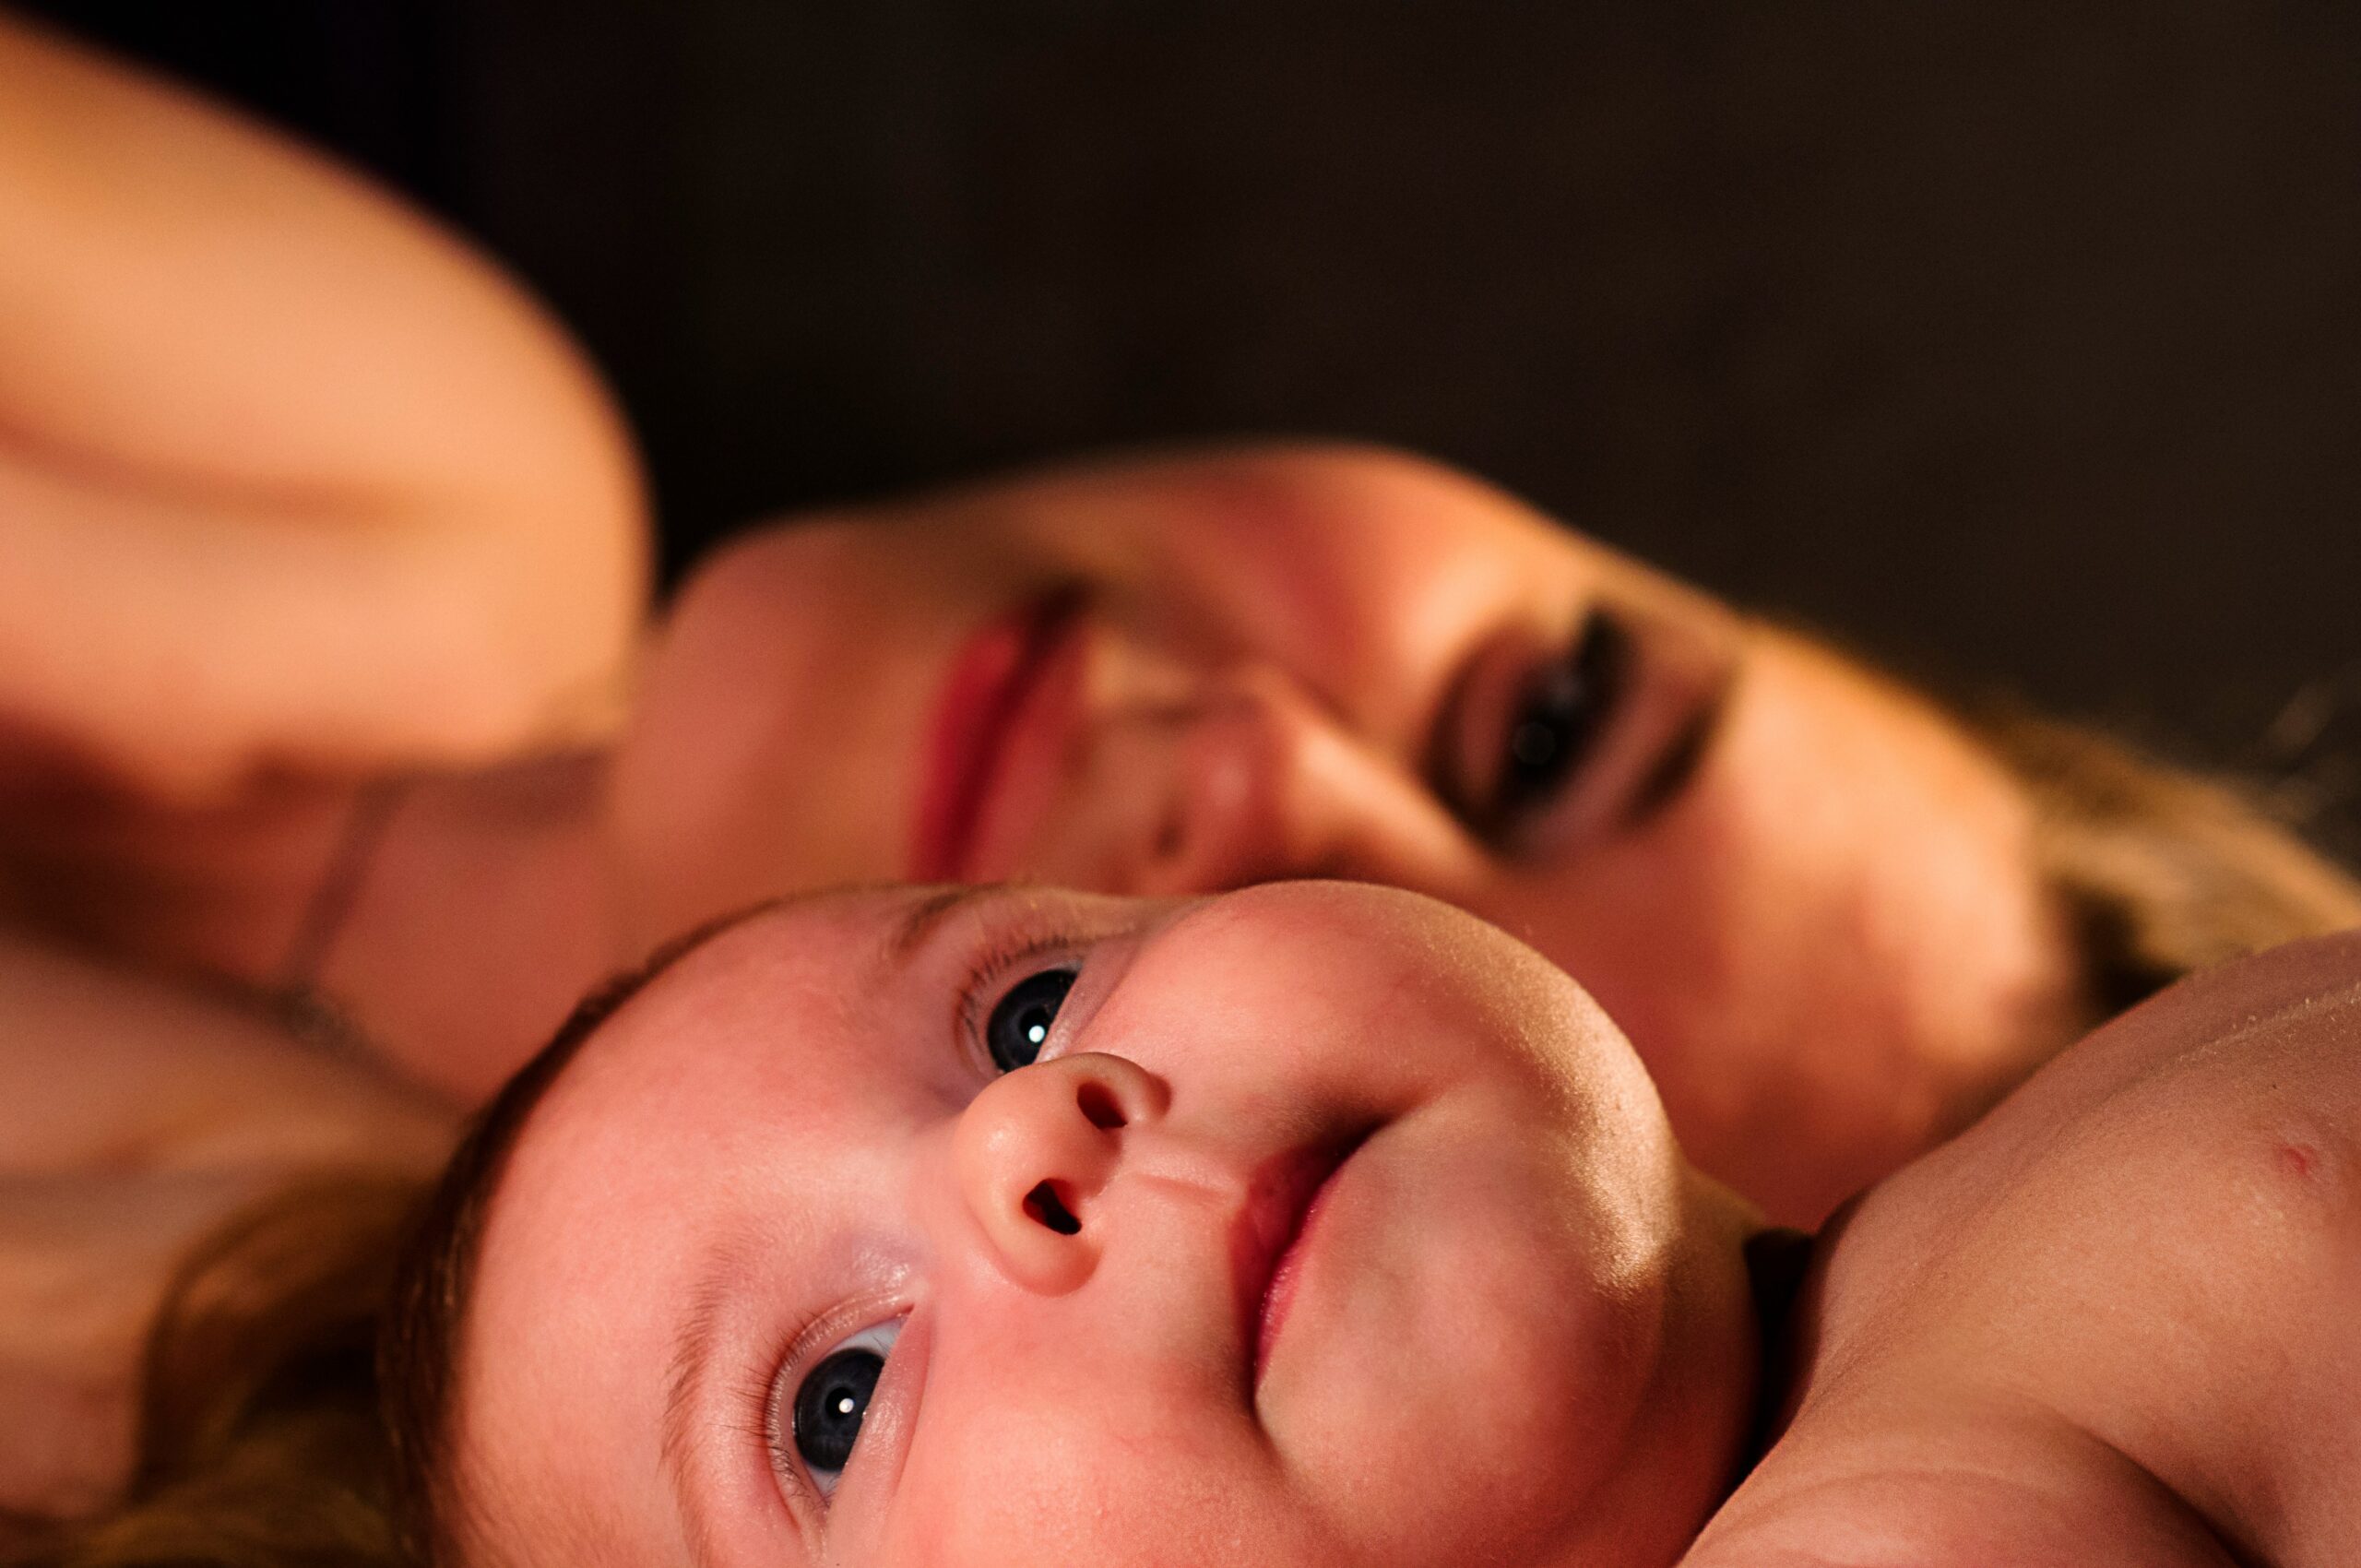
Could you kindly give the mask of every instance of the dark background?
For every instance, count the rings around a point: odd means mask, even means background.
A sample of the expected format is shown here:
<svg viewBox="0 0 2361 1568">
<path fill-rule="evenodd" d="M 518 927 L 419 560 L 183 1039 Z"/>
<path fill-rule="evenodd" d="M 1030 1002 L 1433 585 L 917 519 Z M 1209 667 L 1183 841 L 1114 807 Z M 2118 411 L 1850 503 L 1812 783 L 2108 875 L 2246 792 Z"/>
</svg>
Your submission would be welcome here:
<svg viewBox="0 0 2361 1568">
<path fill-rule="evenodd" d="M 1696 3 L 1686 0 L 54 0 L 30 7 L 225 94 L 353 158 L 477 237 L 529 279 L 585 339 L 619 388 L 649 453 L 673 562 L 749 516 L 1121 443 L 1244 433 L 1324 433 L 1400 443 L 1475 469 L 1611 540 L 1749 602 L 1777 606 L 1923 669 L 1995 678 L 2050 706 L 2130 726 L 2189 755 L 2269 773 L 2329 807 L 2331 837 L 2353 844 L 2361 667 L 2361 7 L 2248 0 Z"/>
</svg>

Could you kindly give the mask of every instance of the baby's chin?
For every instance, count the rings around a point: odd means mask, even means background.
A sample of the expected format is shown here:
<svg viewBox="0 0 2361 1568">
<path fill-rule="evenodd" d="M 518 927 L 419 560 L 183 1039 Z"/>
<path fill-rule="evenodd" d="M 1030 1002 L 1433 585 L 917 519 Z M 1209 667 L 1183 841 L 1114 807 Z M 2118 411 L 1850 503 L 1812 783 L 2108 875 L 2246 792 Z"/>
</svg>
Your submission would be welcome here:
<svg viewBox="0 0 2361 1568">
<path fill-rule="evenodd" d="M 1354 1301 L 1299 1302 L 1298 1325 L 1310 1330 L 1303 1351 L 1275 1369 L 1318 1412 L 1273 1433 L 1300 1445 L 1308 1427 L 1323 1436 L 1295 1455 L 1331 1474 L 1375 1460 L 1405 1424 L 1460 1434 L 1416 1467 L 1415 1484 L 1432 1508 L 1463 1510 L 1465 1536 L 1454 1554 L 1384 1556 L 1382 1537 L 1359 1542 L 1370 1562 L 1523 1562 L 1538 1568 L 1671 1565 L 1686 1551 L 1750 1457 L 1762 1350 L 1744 1245 L 1762 1224 L 1750 1206 L 1668 1152 L 1630 1188 L 1576 1216 L 1584 1199 L 1560 1202 L 1557 1222 L 1521 1227 L 1513 1206 L 1491 1202 L 1475 1180 L 1453 1187 L 1465 1222 L 1446 1242 L 1386 1257 L 1357 1295 L 1380 1299 L 1375 1317 L 1397 1324 L 1453 1322 L 1468 1332 L 1462 1341 L 1394 1337 L 1400 1356 L 1441 1361 L 1453 1342 L 1466 1348 L 1465 1389 L 1418 1376 L 1376 1351 L 1387 1336 L 1355 1321 Z M 1519 1162 L 1498 1154 L 1479 1163 L 1504 1188 L 1537 1200 L 1554 1182 L 1516 1182 Z M 1334 1241 L 1345 1247 L 1366 1215 L 1339 1209 Z M 1464 1395 L 1492 1389 L 1481 1420 L 1464 1423 Z M 1418 1174 L 1448 1186 L 1448 1170 L 1433 1164 Z M 1600 1171 L 1577 1158 L 1571 1174 L 1596 1178 Z M 1326 1346 L 1317 1330 L 1341 1327 Z M 1552 1247 L 1576 1230 L 1579 1243 Z"/>
<path fill-rule="evenodd" d="M 1447 1018 L 1468 1031 L 1464 1050 L 1497 1058 L 1463 1077 L 1444 1061 L 1432 1063 L 1441 1087 L 1397 1131 L 1428 1146 L 1409 1185 L 1469 1194 L 1457 1208 L 1421 1216 L 1427 1225 L 1473 1232 L 1464 1256 L 1450 1260 L 1455 1295 L 1493 1301 L 1503 1323 L 1522 1323 L 1519 1301 L 1547 1299 L 1560 1325 L 1532 1323 L 1529 1340 L 1579 1364 L 1531 1370 L 1534 1381 L 1596 1402 L 1558 1435 L 1536 1422 L 1536 1443 L 1598 1444 L 1611 1430 L 1618 1440 L 1592 1462 L 1538 1463 L 1540 1474 L 1591 1473 L 1602 1505 L 1596 1548 L 1625 1539 L 1685 1543 L 1719 1498 L 1753 1424 L 1762 1332 L 1745 1253 L 1749 1240 L 1766 1227 L 1758 1209 L 1688 1163 L 1673 1137 L 1653 1082 L 1621 1031 L 1578 983 L 1530 947 L 1473 915 L 1415 895 L 1342 884 L 1302 884 L 1232 897 L 1326 901 L 1338 932 L 1398 957 L 1406 982 L 1424 965 L 1435 1016 L 1423 1019 L 1398 1006 L 1389 1016 L 1418 1024 Z M 1578 1336 L 1561 1326 L 1570 1312 L 1591 1316 Z M 1422 1271 L 1413 1256 L 1387 1277 L 1413 1277 Z M 1636 1395 L 1628 1371 L 1596 1372 L 1643 1363 Z M 1453 1238 L 1442 1234 L 1432 1246 L 1449 1255 Z"/>
<path fill-rule="evenodd" d="M 1634 1420 L 1617 1438 L 1617 1462 L 1584 1503 L 1577 1531 L 1568 1543 L 1536 1559 L 1535 1568 L 1598 1568 L 1601 1564 L 1668 1565 L 1679 1562 L 1753 1459 L 1764 1370 L 1763 1328 L 1746 1258 L 1746 1242 L 1766 1228 L 1758 1210 L 1728 1189 L 1683 1164 L 1678 1173 L 1679 1228 L 1669 1247 L 1662 1289 L 1661 1335 L 1650 1379 L 1634 1409 Z"/>
</svg>

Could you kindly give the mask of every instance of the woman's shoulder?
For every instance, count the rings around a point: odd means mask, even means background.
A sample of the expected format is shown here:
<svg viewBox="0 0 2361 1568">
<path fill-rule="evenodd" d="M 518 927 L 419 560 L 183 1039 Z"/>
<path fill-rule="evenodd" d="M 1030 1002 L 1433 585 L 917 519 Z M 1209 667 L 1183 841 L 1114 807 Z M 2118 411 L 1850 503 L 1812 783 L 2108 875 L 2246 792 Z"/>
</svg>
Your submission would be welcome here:
<svg viewBox="0 0 2361 1568">
<path fill-rule="evenodd" d="M 74 949 L 45 935 L 0 922 L 0 1180 L 53 1179 L 92 1171 L 218 1170 L 361 1158 L 430 1167 L 448 1142 L 456 1117 L 443 1103 L 359 1060 L 304 1042 L 265 1004 L 232 988 L 196 979 L 178 980 Z"/>
</svg>

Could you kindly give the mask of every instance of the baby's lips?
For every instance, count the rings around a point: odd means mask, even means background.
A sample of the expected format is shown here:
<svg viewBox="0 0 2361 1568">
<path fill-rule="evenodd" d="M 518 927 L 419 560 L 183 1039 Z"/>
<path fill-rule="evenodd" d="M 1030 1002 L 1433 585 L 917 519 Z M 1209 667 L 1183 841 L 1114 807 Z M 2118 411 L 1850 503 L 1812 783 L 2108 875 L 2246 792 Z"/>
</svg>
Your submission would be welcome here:
<svg viewBox="0 0 2361 1568">
<path fill-rule="evenodd" d="M 1364 1139 L 1366 1134 L 1347 1140 L 1329 1140 L 1297 1148 L 1266 1161 L 1252 1174 L 1231 1232 L 1231 1250 L 1242 1341 L 1249 1350 L 1249 1387 L 1258 1386 L 1270 1345 L 1284 1323 L 1290 1301 L 1299 1250 L 1309 1218 L 1327 1183 Z"/>
</svg>

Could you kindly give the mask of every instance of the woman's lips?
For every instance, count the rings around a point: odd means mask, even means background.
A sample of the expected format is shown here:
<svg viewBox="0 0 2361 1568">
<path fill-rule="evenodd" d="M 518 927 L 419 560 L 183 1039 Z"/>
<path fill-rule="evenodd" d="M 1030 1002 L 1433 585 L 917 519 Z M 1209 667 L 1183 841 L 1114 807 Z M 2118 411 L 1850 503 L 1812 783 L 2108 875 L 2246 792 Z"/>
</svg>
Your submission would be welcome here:
<svg viewBox="0 0 2361 1568">
<path fill-rule="evenodd" d="M 1252 1382 L 1259 1389 L 1270 1350 L 1289 1314 L 1311 1235 L 1335 1176 L 1363 1139 L 1359 1138 L 1296 1150 L 1266 1162 L 1251 1180 L 1245 1203 L 1232 1228 L 1231 1245 L 1243 1337 L 1252 1349 Z"/>
<path fill-rule="evenodd" d="M 1050 656 L 1083 608 L 1079 592 L 1063 591 L 1049 595 L 976 632 L 954 657 L 929 723 L 910 861 L 910 877 L 922 884 L 963 880 L 972 860 L 980 825 L 1003 765 L 1010 737 L 1050 660 Z"/>
</svg>

